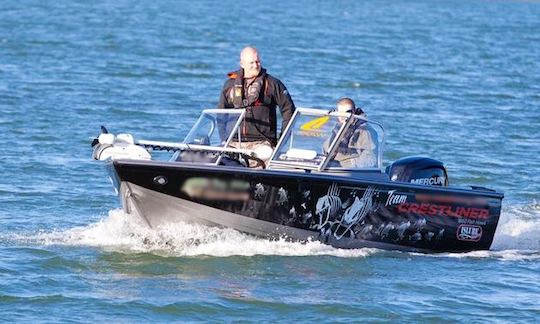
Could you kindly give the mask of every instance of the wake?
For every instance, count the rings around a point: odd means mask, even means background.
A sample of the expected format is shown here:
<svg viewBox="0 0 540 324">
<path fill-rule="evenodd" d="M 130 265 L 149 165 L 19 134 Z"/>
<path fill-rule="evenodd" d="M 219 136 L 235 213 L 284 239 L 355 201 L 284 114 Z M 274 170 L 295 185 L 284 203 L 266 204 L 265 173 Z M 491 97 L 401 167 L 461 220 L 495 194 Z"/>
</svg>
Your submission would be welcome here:
<svg viewBox="0 0 540 324">
<path fill-rule="evenodd" d="M 210 227 L 196 224 L 174 223 L 154 229 L 150 228 L 139 219 L 125 213 L 120 209 L 110 210 L 108 215 L 96 223 L 61 231 L 45 232 L 29 235 L 13 235 L 12 239 L 29 243 L 47 245 L 88 246 L 129 253 L 134 252 L 150 253 L 167 256 L 200 256 L 204 255 L 217 257 L 267 255 L 290 256 L 317 256 L 326 255 L 340 257 L 364 257 L 383 252 L 376 249 L 338 249 L 315 241 L 304 243 L 288 241 L 284 239 L 274 240 L 263 239 L 244 234 L 232 229 Z M 466 253 L 447 253 L 423 255 L 438 257 L 451 257 L 492 258 L 508 260 L 540 259 L 540 204 L 535 202 L 528 205 L 507 206 L 503 209 L 493 243 L 490 251 L 477 251 Z"/>
<path fill-rule="evenodd" d="M 494 250 L 517 250 L 540 251 L 540 204 L 535 201 L 531 204 L 527 205 L 510 206 L 504 207 L 504 205 L 491 249 Z"/>
<path fill-rule="evenodd" d="M 36 243 L 46 245 L 92 246 L 116 251 L 131 252 L 145 252 L 168 256 L 199 256 L 204 255 L 220 257 L 237 256 L 271 255 L 292 256 L 310 256 L 327 255 L 339 257 L 364 257 L 376 252 L 375 249 L 342 250 L 334 248 L 316 241 L 304 243 L 287 241 L 283 239 L 275 240 L 267 240 L 244 234 L 232 229 L 212 227 L 197 224 L 173 223 L 154 229 L 150 228 L 139 219 L 125 213 L 121 209 L 110 210 L 108 216 L 96 223 L 81 227 L 77 227 L 64 231 L 37 234 L 30 239 Z"/>
</svg>

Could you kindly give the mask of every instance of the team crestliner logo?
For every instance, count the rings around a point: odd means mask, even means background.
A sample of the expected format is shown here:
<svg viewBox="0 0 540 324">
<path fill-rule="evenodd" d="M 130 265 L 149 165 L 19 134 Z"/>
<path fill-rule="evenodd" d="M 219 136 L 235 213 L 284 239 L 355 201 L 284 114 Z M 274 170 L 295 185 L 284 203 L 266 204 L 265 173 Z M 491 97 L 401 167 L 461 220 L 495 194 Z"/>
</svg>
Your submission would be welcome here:
<svg viewBox="0 0 540 324">
<path fill-rule="evenodd" d="M 480 240 L 482 236 L 482 227 L 475 225 L 467 225 L 463 224 L 458 227 L 456 235 L 458 240 L 465 241 L 471 241 L 476 242 Z"/>
<path fill-rule="evenodd" d="M 386 201 L 385 206 L 390 206 L 397 205 L 401 204 L 406 203 L 407 199 L 407 195 L 397 194 L 396 195 L 396 190 L 390 190 L 392 191 L 388 191 L 388 197 Z"/>
</svg>

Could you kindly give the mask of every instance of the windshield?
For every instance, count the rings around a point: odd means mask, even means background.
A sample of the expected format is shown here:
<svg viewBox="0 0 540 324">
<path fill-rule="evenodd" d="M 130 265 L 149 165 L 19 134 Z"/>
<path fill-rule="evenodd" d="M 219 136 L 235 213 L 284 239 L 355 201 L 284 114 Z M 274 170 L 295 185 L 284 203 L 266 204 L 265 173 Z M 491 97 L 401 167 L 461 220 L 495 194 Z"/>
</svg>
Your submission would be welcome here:
<svg viewBox="0 0 540 324">
<path fill-rule="evenodd" d="M 325 168 L 354 169 L 369 169 L 382 167 L 382 147 L 384 132 L 379 124 L 365 120 L 359 116 L 334 112 L 329 113 L 325 111 L 305 108 L 299 108 L 281 139 L 271 161 L 271 165 L 278 166 L 288 166 L 321 170 Z"/>
<path fill-rule="evenodd" d="M 267 167 L 289 167 L 315 170 L 332 169 L 348 170 L 369 169 L 381 169 L 384 137 L 384 131 L 380 124 L 366 120 L 359 116 L 346 113 L 330 112 L 324 110 L 305 108 L 298 108 L 281 138 Z M 232 149 L 231 142 L 241 142 L 240 130 L 239 126 L 245 115 L 245 109 L 205 109 L 184 140 L 184 144 L 194 145 L 189 150 L 201 150 L 211 152 L 230 152 Z M 218 164 L 222 158 L 217 158 L 220 153 L 214 155 L 209 163 Z M 177 153 L 172 159 L 181 157 L 183 162 L 188 160 Z"/>
<path fill-rule="evenodd" d="M 230 109 L 226 110 L 220 109 L 206 109 L 201 115 L 184 140 L 183 143 L 220 147 L 224 147 L 233 137 L 238 136 L 238 134 L 233 134 L 244 114 L 244 109 Z"/>
</svg>

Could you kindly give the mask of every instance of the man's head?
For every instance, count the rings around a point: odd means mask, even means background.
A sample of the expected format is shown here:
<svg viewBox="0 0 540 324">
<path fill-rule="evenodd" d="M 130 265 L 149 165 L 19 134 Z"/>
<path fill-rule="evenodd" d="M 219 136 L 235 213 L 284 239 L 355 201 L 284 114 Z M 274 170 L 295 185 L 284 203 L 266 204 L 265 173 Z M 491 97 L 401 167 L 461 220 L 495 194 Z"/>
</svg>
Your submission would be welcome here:
<svg viewBox="0 0 540 324">
<path fill-rule="evenodd" d="M 357 115 L 359 115 L 363 117 L 367 117 L 366 116 L 364 112 L 361 108 L 357 108 L 353 100 L 347 97 L 346 97 L 339 99 L 336 105 L 336 111 L 344 113 L 353 113 Z"/>
<path fill-rule="evenodd" d="M 261 70 L 261 61 L 257 49 L 253 47 L 246 47 L 241 51 L 240 58 L 240 66 L 244 69 L 244 78 L 252 78 L 258 76 Z"/>
<path fill-rule="evenodd" d="M 353 100 L 345 97 L 346 98 L 343 98 L 339 99 L 336 105 L 336 110 L 337 112 L 350 113 L 354 112 L 356 107 L 355 108 L 355 104 Z"/>
</svg>

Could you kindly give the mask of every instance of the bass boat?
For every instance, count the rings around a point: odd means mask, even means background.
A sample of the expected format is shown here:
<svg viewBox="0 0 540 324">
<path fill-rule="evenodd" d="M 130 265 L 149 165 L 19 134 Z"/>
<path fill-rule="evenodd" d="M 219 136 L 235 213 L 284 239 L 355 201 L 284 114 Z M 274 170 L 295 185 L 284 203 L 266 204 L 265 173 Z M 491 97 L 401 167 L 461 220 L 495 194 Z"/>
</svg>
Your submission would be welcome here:
<svg viewBox="0 0 540 324">
<path fill-rule="evenodd" d="M 136 140 L 129 134 L 112 135 L 102 126 L 102 132 L 93 142 L 93 158 L 104 162 L 126 213 L 142 219 L 153 229 L 174 222 L 188 222 L 232 228 L 242 232 L 271 239 L 282 238 L 298 241 L 317 240 L 338 248 L 362 248 L 366 247 L 421 252 L 461 252 L 490 249 L 500 216 L 503 194 L 488 188 L 473 186 L 466 188 L 450 187 L 446 167 L 439 161 L 426 157 L 408 157 L 399 159 L 383 169 L 384 129 L 380 124 L 357 115 L 309 108 L 298 108 L 275 147 L 261 146 L 249 151 L 242 143 L 242 126 L 246 111 L 242 109 L 205 109 L 182 143 Z M 171 152 L 166 159 L 159 160 L 152 156 L 157 149 Z"/>
</svg>

